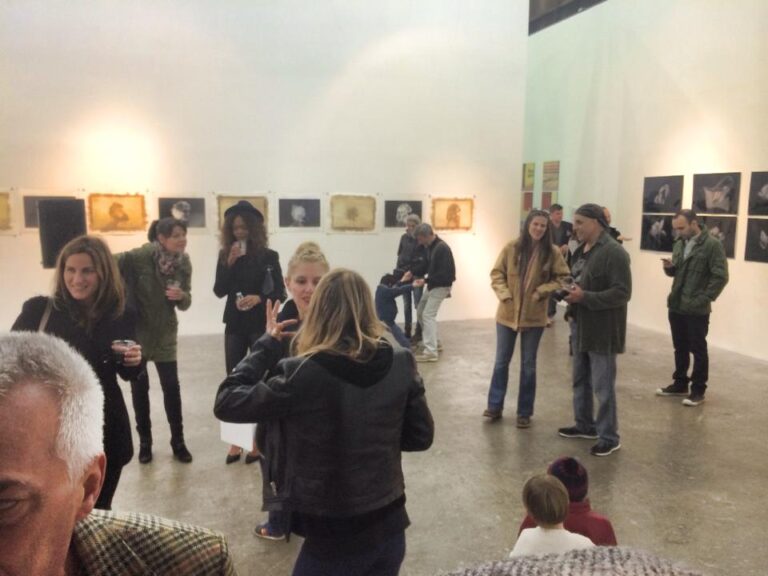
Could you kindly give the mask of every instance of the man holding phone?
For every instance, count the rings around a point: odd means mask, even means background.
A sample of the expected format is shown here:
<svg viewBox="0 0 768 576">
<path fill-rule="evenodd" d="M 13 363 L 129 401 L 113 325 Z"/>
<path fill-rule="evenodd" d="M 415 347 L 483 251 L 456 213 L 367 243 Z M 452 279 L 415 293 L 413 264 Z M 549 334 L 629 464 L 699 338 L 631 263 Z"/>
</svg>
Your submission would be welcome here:
<svg viewBox="0 0 768 576">
<path fill-rule="evenodd" d="M 574 281 L 565 300 L 569 305 L 567 316 L 570 320 L 573 352 L 573 401 L 575 425 L 558 429 L 559 435 L 568 438 L 599 439 L 589 452 L 596 456 L 607 456 L 621 448 L 618 426 L 615 388 L 616 372 L 616 355 L 624 352 L 626 331 L 627 304 L 631 296 L 631 277 L 629 254 L 610 236 L 602 207 L 596 204 L 584 204 L 575 213 L 573 230 L 581 244 L 573 254 L 571 271 Z M 596 417 L 593 408 L 593 395 L 597 397 L 598 408 Z"/>
<path fill-rule="evenodd" d="M 710 235 L 704 226 L 700 226 L 694 210 L 679 210 L 671 222 L 677 238 L 674 244 L 672 259 L 662 258 L 664 272 L 673 278 L 672 288 L 668 297 L 668 314 L 674 348 L 675 368 L 673 375 L 673 384 L 657 389 L 656 394 L 662 396 L 686 396 L 682 403 L 686 406 L 697 406 L 704 402 L 708 376 L 708 353 L 706 340 L 712 303 L 721 293 L 728 281 L 728 270 L 727 261 L 722 243 Z M 694 358 L 693 370 L 689 378 L 688 374 L 691 353 Z"/>
</svg>

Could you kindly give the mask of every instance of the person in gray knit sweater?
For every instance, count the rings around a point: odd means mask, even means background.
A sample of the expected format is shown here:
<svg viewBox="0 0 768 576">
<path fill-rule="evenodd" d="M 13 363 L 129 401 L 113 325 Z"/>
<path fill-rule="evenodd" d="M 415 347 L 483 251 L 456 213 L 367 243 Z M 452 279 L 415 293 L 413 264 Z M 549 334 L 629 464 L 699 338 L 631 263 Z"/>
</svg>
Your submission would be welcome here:
<svg viewBox="0 0 768 576">
<path fill-rule="evenodd" d="M 443 576 L 529 576 L 533 575 L 540 576 L 613 576 L 619 574 L 623 576 L 704 576 L 703 573 L 679 563 L 660 558 L 648 552 L 626 547 L 611 547 L 599 546 L 580 550 L 573 550 L 563 554 L 552 554 L 541 556 L 523 556 L 503 561 L 490 562 L 443 574 Z"/>
</svg>

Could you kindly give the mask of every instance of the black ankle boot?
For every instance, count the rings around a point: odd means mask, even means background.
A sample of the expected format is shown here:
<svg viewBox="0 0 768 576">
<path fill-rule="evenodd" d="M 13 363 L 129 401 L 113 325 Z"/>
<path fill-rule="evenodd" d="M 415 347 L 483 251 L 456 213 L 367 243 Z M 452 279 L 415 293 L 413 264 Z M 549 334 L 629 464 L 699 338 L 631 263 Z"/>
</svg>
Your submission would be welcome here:
<svg viewBox="0 0 768 576">
<path fill-rule="evenodd" d="M 146 442 L 142 441 L 140 444 L 139 454 L 138 459 L 141 464 L 146 464 L 152 461 L 152 446 L 151 442 Z"/>
<path fill-rule="evenodd" d="M 406 337 L 406 338 L 410 339 L 412 336 L 412 327 L 410 324 L 406 324 L 404 328 L 404 333 Z"/>
<path fill-rule="evenodd" d="M 184 442 L 172 445 L 173 454 L 175 459 L 183 463 L 191 463 L 193 459 L 192 455 L 187 448 Z"/>
</svg>

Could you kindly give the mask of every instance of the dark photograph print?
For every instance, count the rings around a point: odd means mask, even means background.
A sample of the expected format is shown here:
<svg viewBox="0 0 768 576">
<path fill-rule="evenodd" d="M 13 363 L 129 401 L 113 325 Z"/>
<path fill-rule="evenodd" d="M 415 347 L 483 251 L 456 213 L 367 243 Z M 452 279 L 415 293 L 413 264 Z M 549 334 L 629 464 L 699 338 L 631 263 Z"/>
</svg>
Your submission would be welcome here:
<svg viewBox="0 0 768 576">
<path fill-rule="evenodd" d="M 282 228 L 300 228 L 311 227 L 315 228 L 320 227 L 320 199 L 279 199 L 279 226 Z"/>
<path fill-rule="evenodd" d="M 727 258 L 734 258 L 735 254 L 735 243 L 737 218 L 730 216 L 720 217 L 709 216 L 700 218 L 701 223 L 706 227 L 709 234 L 713 237 L 719 240 L 723 244 Z"/>
<path fill-rule="evenodd" d="M 38 206 L 38 202 L 42 200 L 74 199 L 74 196 L 23 196 L 24 226 L 27 228 L 39 228 Z"/>
<path fill-rule="evenodd" d="M 749 210 L 748 212 L 750 216 L 763 215 L 768 215 L 768 172 L 753 172 L 751 178 L 749 201 Z"/>
<path fill-rule="evenodd" d="M 643 213 L 669 213 L 673 214 L 681 209 L 682 204 L 683 184 L 683 175 L 678 176 L 647 177 L 644 179 L 643 198 Z"/>
<path fill-rule="evenodd" d="M 159 218 L 172 217 L 186 222 L 189 227 L 206 227 L 205 204 L 205 198 L 183 197 L 175 197 L 173 198 L 158 198 L 159 212 Z"/>
<path fill-rule="evenodd" d="M 706 214 L 729 214 L 736 215 L 738 211 L 738 206 L 740 183 L 740 173 L 720 173 L 716 174 L 700 174 L 694 175 L 693 208 L 697 213 Z"/>
<path fill-rule="evenodd" d="M 747 242 L 746 243 L 745 260 L 750 261 L 768 263 L 768 219 L 754 219 L 750 218 L 748 221 Z"/>
<path fill-rule="evenodd" d="M 422 201 L 406 200 L 386 200 L 384 208 L 385 210 L 385 228 L 404 228 L 406 223 L 406 218 L 412 213 L 422 219 Z"/>
<path fill-rule="evenodd" d="M 641 248 L 643 250 L 662 252 L 672 252 L 673 243 L 672 216 L 668 215 L 663 215 L 645 214 L 642 219 Z"/>
</svg>

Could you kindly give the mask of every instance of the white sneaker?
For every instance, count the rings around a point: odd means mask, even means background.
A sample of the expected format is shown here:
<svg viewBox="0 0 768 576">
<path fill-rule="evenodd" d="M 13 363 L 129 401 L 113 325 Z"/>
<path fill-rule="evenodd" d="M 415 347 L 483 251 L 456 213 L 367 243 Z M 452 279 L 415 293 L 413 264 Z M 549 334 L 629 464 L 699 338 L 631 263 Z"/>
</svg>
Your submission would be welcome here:
<svg viewBox="0 0 768 576">
<path fill-rule="evenodd" d="M 418 362 L 438 362 L 438 356 L 430 354 L 423 353 L 415 354 L 415 360 Z"/>
</svg>

